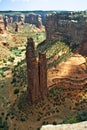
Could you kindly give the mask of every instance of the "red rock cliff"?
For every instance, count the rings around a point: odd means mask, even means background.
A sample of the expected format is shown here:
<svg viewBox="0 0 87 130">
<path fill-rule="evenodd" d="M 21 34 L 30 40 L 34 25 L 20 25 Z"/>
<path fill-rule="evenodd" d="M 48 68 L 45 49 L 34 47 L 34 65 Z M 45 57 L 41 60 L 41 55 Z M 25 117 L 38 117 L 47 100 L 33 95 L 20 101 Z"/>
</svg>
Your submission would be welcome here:
<svg viewBox="0 0 87 130">
<path fill-rule="evenodd" d="M 27 66 L 27 70 L 28 86 L 28 95 L 30 103 L 32 103 L 41 99 L 42 97 L 43 99 L 43 96 L 47 94 L 47 74 L 46 59 L 46 55 L 41 53 L 39 55 L 39 59 L 37 62 L 35 55 L 34 42 L 32 38 L 28 38 L 26 50 L 26 56 Z"/>
</svg>

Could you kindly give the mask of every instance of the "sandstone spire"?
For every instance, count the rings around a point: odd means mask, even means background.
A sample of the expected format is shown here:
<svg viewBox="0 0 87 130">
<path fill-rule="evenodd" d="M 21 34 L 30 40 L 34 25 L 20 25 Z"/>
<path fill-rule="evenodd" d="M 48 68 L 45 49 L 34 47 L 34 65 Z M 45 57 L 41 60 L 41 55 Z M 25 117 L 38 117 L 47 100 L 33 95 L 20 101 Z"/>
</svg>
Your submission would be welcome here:
<svg viewBox="0 0 87 130">
<path fill-rule="evenodd" d="M 42 96 L 42 97 L 46 95 L 47 95 L 47 68 L 46 55 L 45 53 L 41 53 L 40 51 L 39 56 L 39 82 L 40 88 L 40 92 Z"/>
<path fill-rule="evenodd" d="M 34 42 L 32 38 L 28 38 L 27 41 L 26 53 L 27 69 L 28 86 L 28 95 L 30 103 L 32 103 L 41 99 L 42 97 L 43 99 L 43 96 L 47 94 L 47 75 L 46 60 L 46 55 L 41 53 L 39 55 L 39 59 L 37 62 L 35 55 L 35 53 Z"/>
</svg>

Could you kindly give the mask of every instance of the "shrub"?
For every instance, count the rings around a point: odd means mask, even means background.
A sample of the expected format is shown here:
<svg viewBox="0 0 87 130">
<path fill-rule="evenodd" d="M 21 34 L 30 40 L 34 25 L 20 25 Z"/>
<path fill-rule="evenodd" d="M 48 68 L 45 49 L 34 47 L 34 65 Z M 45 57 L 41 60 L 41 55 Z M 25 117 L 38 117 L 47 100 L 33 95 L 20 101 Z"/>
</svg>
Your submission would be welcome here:
<svg viewBox="0 0 87 130">
<path fill-rule="evenodd" d="M 37 128 L 37 130 L 40 130 L 40 128 Z"/>
<path fill-rule="evenodd" d="M 41 119 L 41 116 L 39 114 L 37 120 L 38 121 L 42 120 Z"/>
<path fill-rule="evenodd" d="M 63 122 L 64 124 L 68 124 L 77 123 L 78 122 L 76 118 L 72 117 L 72 118 L 65 119 Z"/>
<path fill-rule="evenodd" d="M 0 128 L 4 127 L 3 126 L 2 121 L 2 117 L 0 117 Z"/>
<path fill-rule="evenodd" d="M 3 61 L 5 64 L 7 61 L 7 59 L 4 58 Z"/>
<path fill-rule="evenodd" d="M 83 121 L 87 121 L 87 111 L 83 111 L 85 112 L 79 113 L 76 117 L 76 118 L 79 122 Z"/>
<path fill-rule="evenodd" d="M 59 113 L 59 111 L 60 110 L 56 109 L 56 112 Z"/>
<path fill-rule="evenodd" d="M 57 125 L 57 122 L 55 121 L 51 124 L 56 125 Z"/>
<path fill-rule="evenodd" d="M 8 61 L 13 62 L 14 62 L 15 58 L 13 57 L 9 57 Z"/>
<path fill-rule="evenodd" d="M 3 126 L 4 130 L 8 130 L 8 125 L 6 120 L 3 124 Z"/>
<path fill-rule="evenodd" d="M 21 121 L 26 121 L 28 119 L 24 116 L 22 116 L 21 119 Z"/>
<path fill-rule="evenodd" d="M 1 74 L 4 78 L 4 72 L 8 70 L 10 68 L 6 66 L 7 67 L 4 67 L 0 68 L 0 76 Z"/>
<path fill-rule="evenodd" d="M 45 125 L 47 125 L 49 123 L 45 121 L 44 120 L 42 124 Z"/>
<path fill-rule="evenodd" d="M 14 94 L 18 94 L 19 93 L 19 89 L 18 88 L 14 90 Z"/>
<path fill-rule="evenodd" d="M 20 48 L 19 50 L 18 47 L 13 47 L 11 48 L 10 49 L 10 50 L 14 55 L 19 56 L 20 56 L 21 52 Z"/>
</svg>

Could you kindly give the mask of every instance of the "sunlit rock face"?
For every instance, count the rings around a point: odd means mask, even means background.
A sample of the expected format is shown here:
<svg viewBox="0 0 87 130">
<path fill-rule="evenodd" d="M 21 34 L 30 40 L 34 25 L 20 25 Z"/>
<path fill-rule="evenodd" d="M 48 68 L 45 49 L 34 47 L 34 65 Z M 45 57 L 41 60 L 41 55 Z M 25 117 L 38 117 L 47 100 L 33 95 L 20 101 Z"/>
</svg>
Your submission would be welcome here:
<svg viewBox="0 0 87 130">
<path fill-rule="evenodd" d="M 26 53 L 27 70 L 28 88 L 28 94 L 29 100 L 31 104 L 37 101 L 40 101 L 43 97 L 47 95 L 47 68 L 46 64 L 47 66 L 46 59 L 46 54 L 40 52 L 39 54 L 39 58 L 37 61 L 35 54 L 34 42 L 32 38 L 28 38 L 27 42 Z"/>
<path fill-rule="evenodd" d="M 40 130 L 87 130 L 87 121 L 83 122 L 74 124 L 70 124 L 56 125 L 48 125 L 42 126 Z"/>
</svg>

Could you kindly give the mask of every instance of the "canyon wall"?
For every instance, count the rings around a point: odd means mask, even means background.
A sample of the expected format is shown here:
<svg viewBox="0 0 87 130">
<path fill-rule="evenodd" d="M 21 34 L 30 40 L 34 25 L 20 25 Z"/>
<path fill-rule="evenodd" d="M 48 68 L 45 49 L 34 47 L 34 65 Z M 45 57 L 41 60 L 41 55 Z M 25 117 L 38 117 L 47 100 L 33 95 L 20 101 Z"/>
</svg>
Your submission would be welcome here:
<svg viewBox="0 0 87 130">
<path fill-rule="evenodd" d="M 43 24 L 42 22 L 42 18 L 41 15 L 32 13 L 28 14 L 24 15 L 25 14 L 21 15 L 22 14 L 18 15 L 5 15 L 8 17 L 9 21 L 9 23 L 19 22 L 24 23 L 34 24 L 36 27 L 41 28 Z"/>
<path fill-rule="evenodd" d="M 33 14 L 25 15 L 25 23 L 33 24 L 37 26 L 35 27 L 39 27 L 38 28 L 42 26 L 42 19 L 40 15 L 32 13 Z"/>
<path fill-rule="evenodd" d="M 57 40 L 55 39 L 65 41 L 66 43 L 69 42 L 72 47 L 72 44 L 80 44 L 85 38 L 84 36 L 86 35 L 83 35 L 87 33 L 86 29 L 87 31 L 87 18 L 84 18 L 79 16 L 79 19 L 78 17 L 76 18 L 71 18 L 71 13 L 67 12 L 69 13 L 56 13 L 48 14 L 46 17 L 46 39 L 49 40 Z"/>
</svg>

